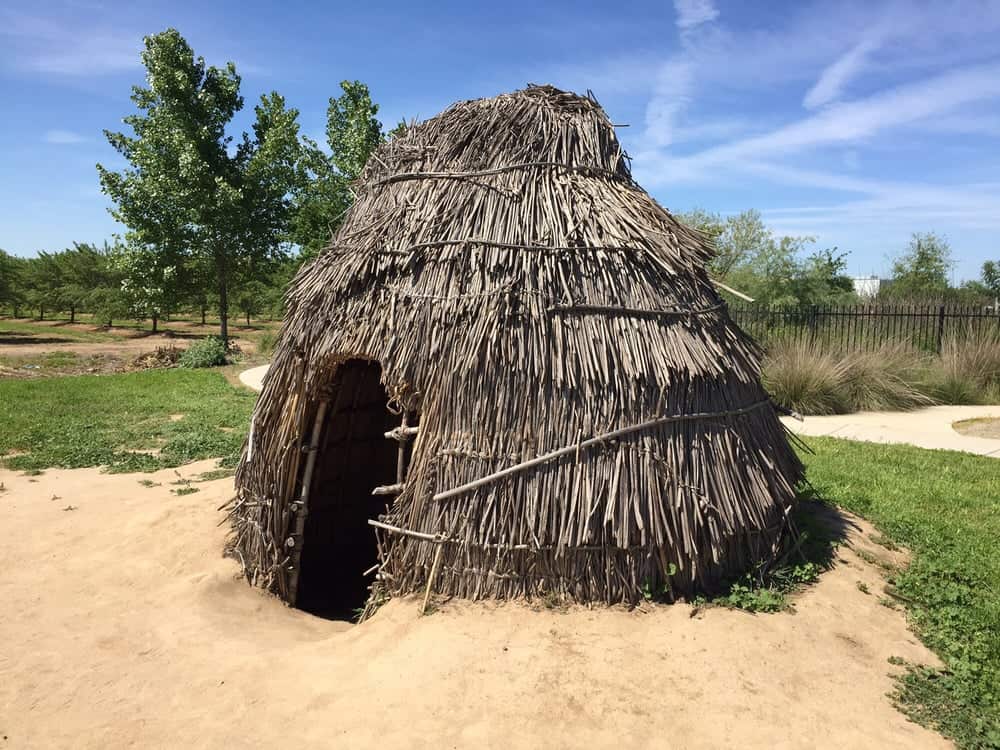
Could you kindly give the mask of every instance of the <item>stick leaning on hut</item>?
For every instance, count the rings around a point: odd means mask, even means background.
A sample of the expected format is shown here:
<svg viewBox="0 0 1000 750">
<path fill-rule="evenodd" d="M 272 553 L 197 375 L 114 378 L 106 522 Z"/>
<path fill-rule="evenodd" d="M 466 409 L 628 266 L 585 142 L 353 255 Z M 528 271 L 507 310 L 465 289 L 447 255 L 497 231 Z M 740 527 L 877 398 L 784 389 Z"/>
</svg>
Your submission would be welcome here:
<svg viewBox="0 0 1000 750">
<path fill-rule="evenodd" d="M 759 380 L 760 350 L 731 321 L 705 267 L 713 251 L 703 236 L 679 223 L 634 182 L 612 126 L 597 101 L 543 85 L 508 94 L 460 103 L 381 146 L 354 187 L 358 199 L 326 252 L 299 273 L 289 291 L 287 316 L 253 421 L 252 438 L 238 470 L 230 544 L 248 579 L 293 603 L 309 536 L 302 531 L 315 481 L 307 468 L 324 420 L 350 437 L 365 424 L 342 393 L 347 364 L 361 360 L 380 367 L 381 381 L 396 410 L 419 421 L 400 442 L 399 473 L 380 483 L 388 493 L 367 507 L 378 541 L 377 588 L 387 595 L 435 592 L 469 598 L 507 598 L 553 594 L 581 601 L 633 602 L 648 592 L 688 595 L 773 558 L 784 534 L 802 470 Z M 362 501 L 342 495 L 329 502 L 345 509 Z M 329 570 L 328 576 L 361 575 L 359 570 Z M 315 456 L 322 467 L 337 458 Z"/>
</svg>

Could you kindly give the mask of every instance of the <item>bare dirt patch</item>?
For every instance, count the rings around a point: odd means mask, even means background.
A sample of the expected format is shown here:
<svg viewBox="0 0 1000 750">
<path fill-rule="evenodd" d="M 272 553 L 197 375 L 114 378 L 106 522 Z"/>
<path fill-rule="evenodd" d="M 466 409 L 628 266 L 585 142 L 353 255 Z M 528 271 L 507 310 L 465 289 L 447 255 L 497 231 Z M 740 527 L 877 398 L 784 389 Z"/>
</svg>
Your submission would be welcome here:
<svg viewBox="0 0 1000 750">
<path fill-rule="evenodd" d="M 959 421 L 952 424 L 952 428 L 961 435 L 985 438 L 1000 439 L 1000 418 L 986 417 Z"/>
<path fill-rule="evenodd" d="M 0 642 L 18 647 L 0 650 L 0 729 L 11 747 L 330 747 L 427 748 L 479 746 L 534 747 L 828 747 L 947 748 L 950 743 L 907 720 L 890 705 L 892 656 L 929 664 L 936 661 L 907 628 L 903 613 L 881 604 L 885 568 L 905 564 L 905 551 L 886 549 L 868 523 L 852 518 L 835 567 L 795 599 L 795 611 L 763 616 L 716 608 L 695 611 L 688 605 L 537 610 L 523 604 L 440 602 L 433 615 L 419 617 L 419 598 L 391 602 L 362 626 L 322 620 L 289 608 L 236 579 L 236 563 L 220 557 L 225 531 L 216 508 L 232 493 L 231 477 L 200 483 L 197 494 L 174 494 L 175 469 L 144 475 L 54 469 L 35 479 L 1 470 L 0 527 L 14 544 L 0 544 Z M 193 479 L 215 464 L 203 461 L 176 470 Z"/>
</svg>

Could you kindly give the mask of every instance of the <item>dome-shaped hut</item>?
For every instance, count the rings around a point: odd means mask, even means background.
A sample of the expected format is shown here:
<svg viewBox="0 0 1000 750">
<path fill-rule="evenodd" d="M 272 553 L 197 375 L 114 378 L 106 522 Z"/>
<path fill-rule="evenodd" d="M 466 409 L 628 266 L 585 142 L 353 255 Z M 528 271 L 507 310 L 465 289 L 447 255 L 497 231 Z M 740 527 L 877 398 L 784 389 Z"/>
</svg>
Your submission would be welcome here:
<svg viewBox="0 0 1000 750">
<path fill-rule="evenodd" d="M 467 598 L 559 595 L 580 601 L 633 602 L 646 593 L 689 594 L 772 558 L 785 531 L 801 467 L 759 379 L 760 351 L 732 321 L 705 268 L 713 249 L 703 236 L 678 222 L 634 182 L 611 123 L 595 100 L 541 85 L 508 94 L 459 103 L 379 147 L 353 189 L 357 200 L 328 249 L 297 275 L 288 294 L 288 311 L 237 474 L 230 545 L 250 581 L 307 610 L 337 614 L 364 603 L 370 584 L 389 595 L 428 590 Z"/>
</svg>

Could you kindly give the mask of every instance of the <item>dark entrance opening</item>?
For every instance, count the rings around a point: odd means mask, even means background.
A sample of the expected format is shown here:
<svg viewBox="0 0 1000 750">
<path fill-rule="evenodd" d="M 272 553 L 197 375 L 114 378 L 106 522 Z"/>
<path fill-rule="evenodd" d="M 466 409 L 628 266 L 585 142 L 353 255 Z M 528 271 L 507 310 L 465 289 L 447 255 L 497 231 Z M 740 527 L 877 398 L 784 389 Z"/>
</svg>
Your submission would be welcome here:
<svg viewBox="0 0 1000 750">
<path fill-rule="evenodd" d="M 377 486 L 396 483 L 398 444 L 384 435 L 400 424 L 400 417 L 387 410 L 388 397 L 381 383 L 381 369 L 378 363 L 361 360 L 350 360 L 337 367 L 330 391 L 331 396 L 322 432 L 307 503 L 307 511 L 299 567 L 296 606 L 315 615 L 332 619 L 354 619 L 367 600 L 372 576 L 362 575 L 378 561 L 375 531 L 366 521 L 384 512 L 392 497 L 372 496 L 372 490 Z"/>
</svg>

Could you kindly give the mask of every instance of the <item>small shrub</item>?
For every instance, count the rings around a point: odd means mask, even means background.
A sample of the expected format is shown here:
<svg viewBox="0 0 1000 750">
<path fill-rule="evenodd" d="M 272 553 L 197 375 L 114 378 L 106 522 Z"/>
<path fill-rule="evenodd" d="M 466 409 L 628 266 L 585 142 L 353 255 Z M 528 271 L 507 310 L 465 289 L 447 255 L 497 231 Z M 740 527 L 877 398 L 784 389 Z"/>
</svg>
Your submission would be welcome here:
<svg viewBox="0 0 1000 750">
<path fill-rule="evenodd" d="M 194 343 L 182 353 L 178 361 L 179 366 L 187 368 L 200 368 L 217 366 L 227 364 L 227 349 L 225 343 L 218 337 L 207 337 Z"/>
<path fill-rule="evenodd" d="M 814 415 L 844 413 L 850 410 L 844 384 L 846 369 L 841 357 L 807 342 L 786 342 L 778 345 L 768 354 L 762 365 L 762 381 L 766 389 L 777 402 L 804 414 Z"/>
</svg>

